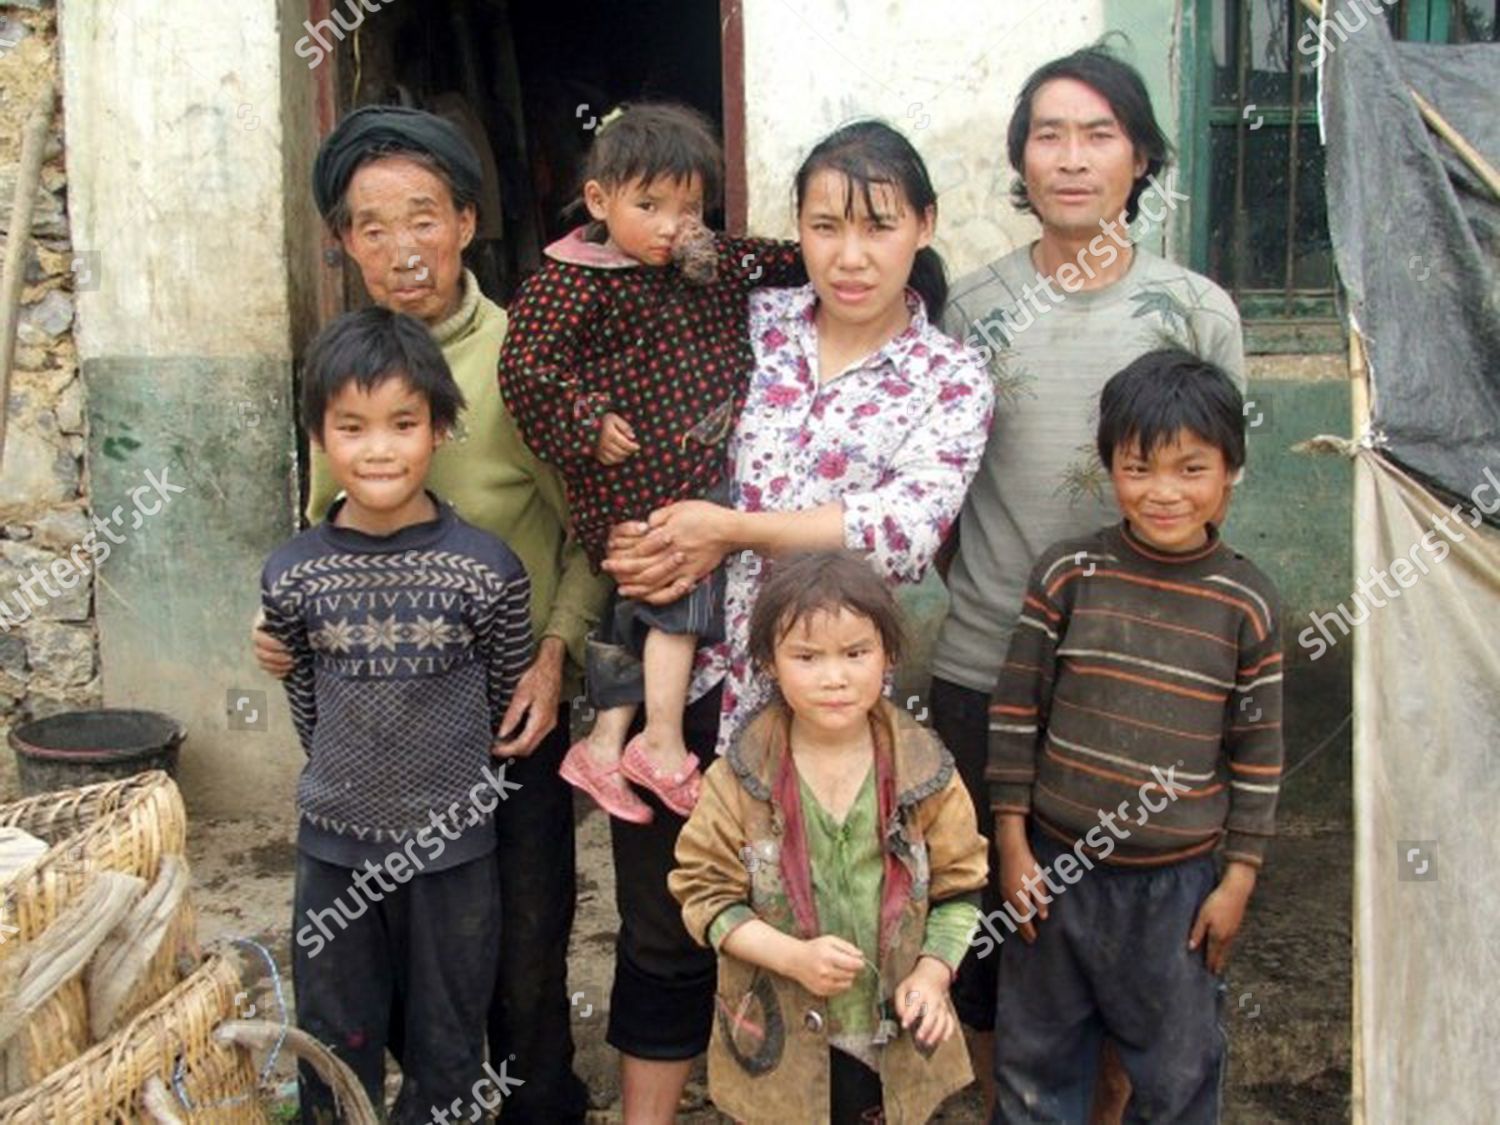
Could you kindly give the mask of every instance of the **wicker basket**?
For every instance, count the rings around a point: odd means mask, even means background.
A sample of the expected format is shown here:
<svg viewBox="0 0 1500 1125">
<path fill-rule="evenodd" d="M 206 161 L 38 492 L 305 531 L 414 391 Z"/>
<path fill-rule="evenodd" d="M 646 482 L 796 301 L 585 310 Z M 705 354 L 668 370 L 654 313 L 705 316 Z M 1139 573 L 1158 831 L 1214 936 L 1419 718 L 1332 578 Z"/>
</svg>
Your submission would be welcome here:
<svg viewBox="0 0 1500 1125">
<path fill-rule="evenodd" d="M 35 797 L 0 808 L 0 825 L 19 827 L 53 846 L 19 873 L 0 893 L 0 971 L 31 942 L 36 940 L 82 890 L 92 870 L 115 870 L 151 881 L 157 877 L 163 855 L 183 853 L 186 833 L 186 814 L 176 785 L 160 770 L 121 780 Z M 82 974 L 65 983 L 28 1019 L 11 1050 L 20 1052 L 18 1081 L 28 1086 L 75 1058 L 93 1043 Z M 182 977 L 179 960 L 185 953 L 197 960 L 194 916 L 189 899 L 184 899 L 157 953 L 130 998 L 126 1012 L 139 1011 L 169 992 Z"/>
<path fill-rule="evenodd" d="M 241 989 L 239 972 L 229 961 L 212 955 L 186 980 L 112 1036 L 25 1091 L 0 1102 L 0 1125 L 52 1125 L 56 1123 L 137 1122 L 144 1116 L 139 1102 L 149 1080 L 155 1078 L 189 1096 L 191 1108 L 179 1107 L 179 1115 L 197 1125 L 246 1125 L 268 1120 L 257 1096 L 257 1075 L 249 1051 L 215 1040 L 212 1034 L 220 1024 L 235 1018 L 236 998 Z M 180 1063 L 180 1087 L 173 1087 Z"/>
</svg>

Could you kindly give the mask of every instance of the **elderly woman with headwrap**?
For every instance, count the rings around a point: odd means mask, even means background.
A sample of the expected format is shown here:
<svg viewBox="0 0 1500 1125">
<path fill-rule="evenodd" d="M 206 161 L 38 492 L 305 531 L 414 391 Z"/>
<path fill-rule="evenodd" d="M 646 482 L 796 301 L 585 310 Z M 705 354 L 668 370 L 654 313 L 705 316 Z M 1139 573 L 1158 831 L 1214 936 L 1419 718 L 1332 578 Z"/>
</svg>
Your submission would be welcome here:
<svg viewBox="0 0 1500 1125">
<path fill-rule="evenodd" d="M 326 139 L 314 163 L 313 186 L 318 210 L 359 272 L 374 303 L 421 319 L 436 338 L 468 404 L 455 434 L 433 456 L 428 482 L 463 518 L 503 539 L 523 561 L 531 581 L 536 660 L 519 684 L 501 728 L 502 750 L 513 758 L 507 777 L 522 784 L 522 798 L 506 801 L 495 817 L 502 857 L 517 857 L 504 867 L 498 983 L 490 1014 L 490 1057 L 514 1059 L 513 1071 L 526 1079 L 505 1101 L 506 1121 L 582 1121 L 588 1091 L 573 1073 L 565 962 L 576 892 L 571 789 L 556 776 L 568 743 L 568 700 L 575 694 L 585 635 L 596 620 L 609 589 L 567 534 L 568 515 L 561 481 L 526 447 L 498 391 L 497 363 L 507 324 L 505 312 L 481 293 L 474 274 L 463 267 L 462 252 L 474 236 L 482 174 L 478 155 L 456 128 L 432 114 L 402 107 L 369 106 L 350 113 Z M 308 518 L 318 522 L 336 496 L 322 453 L 313 451 Z M 276 641 L 257 630 L 256 655 L 267 672 L 283 676 L 290 662 Z M 401 1045 L 402 1028 L 394 1027 L 393 1050 Z"/>
</svg>

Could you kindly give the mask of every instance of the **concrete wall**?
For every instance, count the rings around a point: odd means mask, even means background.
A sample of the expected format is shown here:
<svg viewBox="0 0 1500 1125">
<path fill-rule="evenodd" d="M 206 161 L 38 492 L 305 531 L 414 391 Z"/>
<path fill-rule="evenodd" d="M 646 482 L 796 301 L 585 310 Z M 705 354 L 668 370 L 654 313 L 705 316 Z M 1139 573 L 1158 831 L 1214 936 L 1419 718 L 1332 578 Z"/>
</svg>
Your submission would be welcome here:
<svg viewBox="0 0 1500 1125">
<path fill-rule="evenodd" d="M 306 198 L 305 181 L 288 183 L 305 144 L 284 144 L 282 109 L 286 85 L 306 86 L 307 72 L 284 71 L 281 15 L 275 3 L 241 4 L 208 12 L 198 6 L 122 0 L 105 13 L 87 0 L 66 0 L 61 9 L 73 245 L 97 261 L 100 282 L 78 296 L 78 346 L 87 392 L 92 507 L 114 547 L 99 574 L 96 604 L 105 702 L 168 711 L 189 727 L 180 780 L 195 810 L 221 815 L 285 806 L 298 757 L 278 690 L 251 667 L 247 639 L 262 558 L 295 528 L 291 403 L 294 324 L 305 322 L 306 285 L 292 286 L 286 200 Z"/>
<path fill-rule="evenodd" d="M 1283 599 L 1283 646 L 1285 654 L 1285 730 L 1288 765 L 1296 769 L 1284 785 L 1278 811 L 1282 822 L 1348 823 L 1352 815 L 1351 729 L 1343 723 L 1352 710 L 1351 645 L 1339 645 L 1314 662 L 1296 640 L 1314 609 L 1323 612 L 1347 599 L 1352 588 L 1352 464 L 1342 457 L 1295 452 L 1291 448 L 1318 434 L 1350 433 L 1350 388 L 1344 356 L 1266 357 L 1251 357 L 1249 400 L 1254 403 L 1249 419 L 1261 422 L 1249 430 L 1249 463 L 1245 483 L 1237 490 L 1225 531 L 1226 538 L 1276 582 Z"/>
<path fill-rule="evenodd" d="M 1056 0 L 1047 4 L 937 0 L 917 7 L 894 0 L 808 0 L 793 7 L 776 0 L 745 0 L 744 9 L 747 170 L 750 230 L 767 235 L 789 235 L 795 228 L 790 189 L 795 170 L 816 141 L 847 120 L 878 116 L 904 131 L 924 156 L 940 198 L 937 245 L 955 278 L 1035 237 L 1035 221 L 1014 211 L 1007 198 L 1013 175 L 1005 155 L 1005 133 L 1016 94 L 1029 73 L 1044 62 L 1109 35 L 1112 47 L 1143 71 L 1164 128 L 1175 134 L 1178 102 L 1170 79 L 1178 0 Z"/>
</svg>

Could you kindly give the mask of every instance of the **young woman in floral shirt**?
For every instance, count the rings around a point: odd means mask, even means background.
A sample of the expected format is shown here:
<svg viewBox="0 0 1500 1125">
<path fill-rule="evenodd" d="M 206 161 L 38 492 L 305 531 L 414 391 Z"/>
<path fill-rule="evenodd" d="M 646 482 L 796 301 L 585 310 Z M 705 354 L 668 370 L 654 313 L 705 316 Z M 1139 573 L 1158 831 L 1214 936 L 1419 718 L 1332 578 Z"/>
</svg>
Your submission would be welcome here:
<svg viewBox="0 0 1500 1125">
<path fill-rule="evenodd" d="M 691 499 L 656 510 L 647 523 L 620 524 L 612 534 L 605 569 L 614 574 L 624 596 L 664 602 L 678 597 L 722 562 L 726 565 L 725 641 L 699 653 L 685 729 L 689 746 L 706 760 L 727 744 L 769 692 L 752 674 L 748 653 L 749 614 L 768 569 L 783 552 L 845 546 L 860 552 L 891 583 L 920 580 L 959 510 L 986 443 L 993 399 L 990 380 L 974 356 L 934 327 L 947 294 L 941 261 L 931 246 L 937 203 L 924 162 L 901 133 L 880 122 L 860 122 L 838 130 L 815 147 L 795 177 L 799 238 L 811 285 L 798 289 L 760 291 L 751 297 L 750 334 L 757 367 L 731 443 L 731 507 Z M 715 959 L 689 939 L 666 885 L 678 821 L 647 827 L 611 821 L 621 922 L 608 1040 L 623 1053 L 624 1112 L 630 1121 L 670 1121 L 693 1057 L 706 1047 L 713 1010 Z"/>
</svg>

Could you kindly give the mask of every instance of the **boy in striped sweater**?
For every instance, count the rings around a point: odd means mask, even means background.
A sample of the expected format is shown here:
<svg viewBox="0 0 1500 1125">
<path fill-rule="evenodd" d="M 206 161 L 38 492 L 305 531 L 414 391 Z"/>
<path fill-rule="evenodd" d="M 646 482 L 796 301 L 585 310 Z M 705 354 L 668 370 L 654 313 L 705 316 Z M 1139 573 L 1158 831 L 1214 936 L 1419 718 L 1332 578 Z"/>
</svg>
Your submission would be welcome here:
<svg viewBox="0 0 1500 1125">
<path fill-rule="evenodd" d="M 997 1120 L 1087 1120 L 1102 1036 L 1113 1039 L 1132 1084 L 1131 1117 L 1192 1122 L 1217 1120 L 1225 1041 L 1218 1020 L 1221 971 L 1241 923 L 1271 834 L 1282 763 L 1280 618 L 1275 588 L 1251 563 L 1220 540 L 1217 527 L 1246 454 L 1241 394 L 1221 369 L 1186 352 L 1165 349 L 1143 355 L 1113 377 L 1101 393 L 1097 444 L 1124 518 L 1120 524 L 1046 549 L 1033 570 L 1016 631 L 992 701 L 990 756 L 986 774 L 996 821 L 1004 925 L 1023 940 L 1007 942 L 991 916 L 977 942 L 1001 945 L 996 1034 Z M 1211 855 L 1222 842 L 1222 874 Z"/>
</svg>

